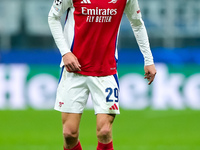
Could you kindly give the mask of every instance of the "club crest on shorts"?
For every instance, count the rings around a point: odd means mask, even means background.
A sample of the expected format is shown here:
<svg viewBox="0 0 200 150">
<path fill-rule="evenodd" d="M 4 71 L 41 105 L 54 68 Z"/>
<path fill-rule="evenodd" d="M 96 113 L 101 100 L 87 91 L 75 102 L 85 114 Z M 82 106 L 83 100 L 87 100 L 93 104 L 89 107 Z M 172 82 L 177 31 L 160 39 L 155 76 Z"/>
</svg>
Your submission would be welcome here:
<svg viewBox="0 0 200 150">
<path fill-rule="evenodd" d="M 62 4 L 62 0 L 55 0 L 55 4 L 58 5 Z"/>
<path fill-rule="evenodd" d="M 63 102 L 59 102 L 59 107 L 63 107 L 61 106 L 65 103 Z"/>
</svg>

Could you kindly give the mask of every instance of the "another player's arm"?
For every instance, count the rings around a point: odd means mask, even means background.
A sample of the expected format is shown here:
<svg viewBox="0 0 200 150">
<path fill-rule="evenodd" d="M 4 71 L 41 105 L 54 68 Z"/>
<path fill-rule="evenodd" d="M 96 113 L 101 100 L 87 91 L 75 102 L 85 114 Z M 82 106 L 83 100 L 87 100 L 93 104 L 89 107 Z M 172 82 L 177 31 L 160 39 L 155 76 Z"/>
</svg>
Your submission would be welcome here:
<svg viewBox="0 0 200 150">
<path fill-rule="evenodd" d="M 153 59 L 152 53 L 151 53 L 149 41 L 146 29 L 143 21 L 141 17 L 141 14 L 139 6 L 137 0 L 128 0 L 127 4 L 126 5 L 125 12 L 129 20 L 133 31 L 140 49 L 143 55 L 145 64 L 144 68 L 145 74 L 145 80 L 146 78 L 149 82 L 148 81 L 149 86 L 153 81 L 155 77 L 156 73 L 156 71 Z"/>
<path fill-rule="evenodd" d="M 77 58 L 76 57 L 70 50 L 67 45 L 65 40 L 61 23 L 61 17 L 64 13 L 72 4 L 71 5 L 71 0 L 62 0 L 59 4 L 54 1 L 54 2 L 49 13 L 48 20 L 49 26 L 53 36 L 56 44 L 61 53 L 64 64 L 67 71 L 81 71 L 80 67 L 81 67 L 79 63 Z"/>
</svg>

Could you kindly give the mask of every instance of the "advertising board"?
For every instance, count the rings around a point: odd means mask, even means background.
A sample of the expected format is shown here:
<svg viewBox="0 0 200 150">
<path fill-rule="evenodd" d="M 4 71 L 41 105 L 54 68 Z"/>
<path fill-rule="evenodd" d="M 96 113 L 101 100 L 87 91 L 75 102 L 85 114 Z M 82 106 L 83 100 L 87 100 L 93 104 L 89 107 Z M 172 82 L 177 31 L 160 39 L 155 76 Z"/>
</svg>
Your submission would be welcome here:
<svg viewBox="0 0 200 150">
<path fill-rule="evenodd" d="M 200 109 L 200 74 L 198 71 L 200 67 L 199 65 L 168 65 L 159 63 L 156 64 L 157 72 L 156 78 L 152 85 L 149 86 L 144 78 L 143 65 L 130 64 L 128 65 L 120 65 L 118 66 L 120 89 L 120 106 L 124 109 L 129 109 L 140 110 L 149 108 L 158 110 L 175 109 Z M 60 68 L 56 65 L 39 65 L 30 64 L 32 65 L 22 64 L 0 64 L 0 110 L 10 109 L 13 110 L 21 110 L 29 108 L 36 109 L 51 109 L 53 108 L 56 95 L 56 90 L 60 74 Z M 92 102 L 89 97 L 87 108 L 92 108 Z"/>
</svg>

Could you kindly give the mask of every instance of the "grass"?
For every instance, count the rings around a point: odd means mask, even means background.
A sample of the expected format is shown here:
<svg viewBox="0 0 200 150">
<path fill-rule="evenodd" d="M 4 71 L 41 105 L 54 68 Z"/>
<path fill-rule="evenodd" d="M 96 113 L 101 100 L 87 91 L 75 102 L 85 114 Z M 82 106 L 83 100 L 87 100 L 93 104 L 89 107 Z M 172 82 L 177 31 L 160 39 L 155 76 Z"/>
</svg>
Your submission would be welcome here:
<svg viewBox="0 0 200 150">
<path fill-rule="evenodd" d="M 158 111 L 149 110 L 135 111 L 121 110 L 121 115 L 117 115 L 113 128 L 113 137 L 115 150 L 200 150 L 200 111 L 188 110 L 174 111 L 176 110 Z M 55 111 L 44 111 L 26 110 L 24 111 L 0 111 L 0 150 L 50 150 L 62 150 L 63 141 L 62 138 L 61 116 L 59 112 Z M 80 127 L 80 139 L 82 144 L 83 150 L 95 150 L 97 145 L 96 132 L 96 118 L 92 110 L 86 110 L 83 115 Z"/>
</svg>

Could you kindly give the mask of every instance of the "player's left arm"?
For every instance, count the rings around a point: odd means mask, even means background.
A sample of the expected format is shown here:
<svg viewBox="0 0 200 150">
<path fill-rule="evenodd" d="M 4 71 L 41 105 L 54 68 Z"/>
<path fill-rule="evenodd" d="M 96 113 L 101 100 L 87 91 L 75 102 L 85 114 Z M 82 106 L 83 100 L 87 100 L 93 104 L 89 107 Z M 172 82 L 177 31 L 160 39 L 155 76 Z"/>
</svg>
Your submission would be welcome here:
<svg viewBox="0 0 200 150">
<path fill-rule="evenodd" d="M 146 28 L 142 19 L 141 14 L 141 13 L 138 2 L 137 0 L 128 0 L 126 5 L 125 12 L 129 20 L 133 31 L 140 49 L 141 53 L 143 54 L 145 66 L 144 68 L 145 74 L 145 80 L 146 78 L 149 82 L 148 84 L 150 85 L 153 81 L 155 77 L 156 73 L 156 69 L 154 64 L 153 57 L 151 51 L 148 37 L 147 33 Z"/>
<path fill-rule="evenodd" d="M 153 81 L 155 77 L 156 73 L 156 69 L 154 64 L 150 65 L 144 66 L 145 75 L 144 73 L 145 77 L 143 78 L 148 80 L 148 85 L 150 85 Z"/>
</svg>

